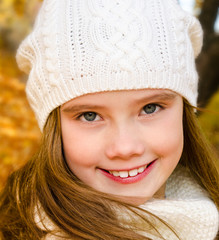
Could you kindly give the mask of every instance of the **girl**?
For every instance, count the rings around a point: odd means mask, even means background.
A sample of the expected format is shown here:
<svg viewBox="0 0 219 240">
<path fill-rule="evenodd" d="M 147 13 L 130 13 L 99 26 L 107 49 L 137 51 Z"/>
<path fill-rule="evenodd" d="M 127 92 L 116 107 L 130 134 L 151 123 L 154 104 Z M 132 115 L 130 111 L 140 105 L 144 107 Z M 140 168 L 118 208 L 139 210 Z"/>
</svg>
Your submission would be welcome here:
<svg viewBox="0 0 219 240">
<path fill-rule="evenodd" d="M 211 240 L 215 239 L 218 231 L 218 188 L 219 184 L 218 163 L 201 133 L 194 112 L 197 95 L 197 76 L 194 59 L 199 54 L 202 43 L 202 31 L 197 20 L 183 11 L 175 0 L 88 0 L 44 0 L 33 31 L 21 45 L 18 51 L 17 60 L 20 68 L 29 74 L 26 90 L 28 99 L 34 111 L 43 134 L 41 147 L 36 155 L 21 169 L 10 176 L 0 199 L 0 226 L 2 239 L 103 239 L 152 239 Z"/>
</svg>

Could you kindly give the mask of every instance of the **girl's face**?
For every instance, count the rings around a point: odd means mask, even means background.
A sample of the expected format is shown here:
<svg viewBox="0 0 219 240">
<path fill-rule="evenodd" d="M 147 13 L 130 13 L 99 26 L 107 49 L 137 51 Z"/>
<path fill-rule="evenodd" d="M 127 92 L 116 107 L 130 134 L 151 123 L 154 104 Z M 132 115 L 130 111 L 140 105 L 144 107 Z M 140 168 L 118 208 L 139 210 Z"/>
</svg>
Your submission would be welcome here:
<svg viewBox="0 0 219 240">
<path fill-rule="evenodd" d="M 165 183 L 179 161 L 183 147 L 183 125 L 182 121 L 183 111 L 183 104 L 182 97 L 171 91 L 167 90 L 154 90 L 148 89 L 144 90 L 116 91 L 91 94 L 85 95 L 72 100 L 61 106 L 61 123 L 63 144 L 64 152 L 67 163 L 74 174 L 83 182 L 97 190 L 107 193 L 118 195 L 127 200 L 140 204 L 155 196 L 164 196 Z"/>
</svg>

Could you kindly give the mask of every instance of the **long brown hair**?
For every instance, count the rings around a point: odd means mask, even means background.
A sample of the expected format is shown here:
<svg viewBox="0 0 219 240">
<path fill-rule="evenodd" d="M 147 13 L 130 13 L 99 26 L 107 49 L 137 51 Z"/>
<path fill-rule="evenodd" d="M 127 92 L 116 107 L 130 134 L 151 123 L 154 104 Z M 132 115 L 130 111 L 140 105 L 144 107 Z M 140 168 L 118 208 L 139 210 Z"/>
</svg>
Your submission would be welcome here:
<svg viewBox="0 0 219 240">
<path fill-rule="evenodd" d="M 88 239 L 92 240 L 100 239 L 105 240 L 110 239 L 120 239 L 129 240 L 137 239 L 142 240 L 147 238 L 138 233 L 140 231 L 146 231 L 145 226 L 151 229 L 155 229 L 155 234 L 160 235 L 154 224 L 153 218 L 158 219 L 161 223 L 167 224 L 152 214 L 142 210 L 130 204 L 124 203 L 115 197 L 94 190 L 87 186 L 76 177 L 70 170 L 65 161 L 62 146 L 59 108 L 56 108 L 50 115 L 45 126 L 41 146 L 38 153 L 21 169 L 11 175 L 3 192 L 0 197 L 0 229 L 2 240 L 9 239 L 40 239 L 53 230 L 45 226 L 40 228 L 35 219 L 36 212 L 41 215 L 40 208 L 62 233 L 63 237 L 74 239 Z M 219 209 L 219 203 L 218 195 L 219 189 L 219 176 L 218 163 L 206 141 L 202 134 L 192 107 L 184 100 L 184 113 L 183 117 L 184 137 L 184 147 L 182 156 L 180 162 L 189 169 L 198 183 L 206 189 Z M 122 209 L 130 216 L 135 215 L 133 219 L 130 218 L 118 219 L 115 209 Z"/>
</svg>

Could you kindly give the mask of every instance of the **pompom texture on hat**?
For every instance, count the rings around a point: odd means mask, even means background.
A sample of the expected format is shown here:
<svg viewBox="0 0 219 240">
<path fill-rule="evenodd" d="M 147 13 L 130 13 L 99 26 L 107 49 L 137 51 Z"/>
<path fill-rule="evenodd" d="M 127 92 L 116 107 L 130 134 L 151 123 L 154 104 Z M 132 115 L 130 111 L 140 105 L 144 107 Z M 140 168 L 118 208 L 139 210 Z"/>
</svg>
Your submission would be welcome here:
<svg viewBox="0 0 219 240">
<path fill-rule="evenodd" d="M 49 114 L 57 107 L 74 98 L 85 94 L 105 91 L 155 88 L 162 89 L 169 89 L 176 92 L 186 98 L 192 105 L 196 105 L 198 78 L 194 61 L 202 48 L 202 29 L 197 19 L 182 10 L 176 0 L 86 0 L 44 0 L 38 15 L 32 32 L 21 44 L 17 53 L 17 60 L 19 67 L 29 75 L 26 88 L 27 97 L 32 108 L 36 115 L 41 131 L 44 126 Z"/>
</svg>

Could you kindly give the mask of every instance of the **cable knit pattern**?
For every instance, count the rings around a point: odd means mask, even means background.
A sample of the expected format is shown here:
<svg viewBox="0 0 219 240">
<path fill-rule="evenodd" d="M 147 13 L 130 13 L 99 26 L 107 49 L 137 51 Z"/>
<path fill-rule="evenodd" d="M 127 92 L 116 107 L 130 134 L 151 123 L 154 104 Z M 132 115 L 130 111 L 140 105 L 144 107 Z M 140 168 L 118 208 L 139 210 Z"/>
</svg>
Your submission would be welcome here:
<svg viewBox="0 0 219 240">
<path fill-rule="evenodd" d="M 134 7 L 131 0 L 124 1 L 106 1 L 106 5 L 101 4 L 101 1 L 89 1 L 89 9 L 95 18 L 90 27 L 91 38 L 94 44 L 104 53 L 103 58 L 109 57 L 111 64 L 116 63 L 119 67 L 121 69 L 125 71 L 132 71 L 138 59 L 146 55 L 154 60 L 154 56 L 150 52 L 149 45 L 152 39 L 152 30 L 149 22 L 144 14 L 146 6 L 146 1 L 136 1 Z"/>
<path fill-rule="evenodd" d="M 39 125 L 42 130 L 48 116 L 53 109 L 74 98 L 89 93 L 117 90 L 155 88 L 163 88 L 173 90 L 186 98 L 192 105 L 196 105 L 197 91 L 197 76 L 194 59 L 199 54 L 202 44 L 202 31 L 198 20 L 182 10 L 176 0 L 67 0 L 63 1 L 55 0 L 44 0 L 32 32 L 22 43 L 17 54 L 17 62 L 21 69 L 29 74 L 26 91 L 29 102 L 36 115 Z"/>
<path fill-rule="evenodd" d="M 204 190 L 199 186 L 185 169 L 179 165 L 167 181 L 166 194 L 166 199 L 163 200 L 153 199 L 140 206 L 140 207 L 153 213 L 167 222 L 174 230 L 177 233 L 181 240 L 214 240 L 218 231 L 219 221 L 219 216 L 218 211 L 215 205 Z M 44 225 L 50 229 L 57 229 L 57 237 L 52 235 L 48 235 L 45 240 L 55 240 L 62 239 L 62 234 L 42 211 L 39 215 L 36 208 L 35 220 L 40 228 L 44 229 Z M 166 240 L 179 240 L 173 232 L 167 227 L 154 219 L 151 220 L 156 221 L 156 225 L 161 236 Z M 164 240 L 155 234 L 150 231 L 140 232 L 141 234 L 154 240 Z M 144 229 L 148 229 L 147 225 Z M 121 211 L 119 211 L 120 215 Z"/>
</svg>

